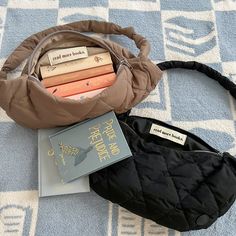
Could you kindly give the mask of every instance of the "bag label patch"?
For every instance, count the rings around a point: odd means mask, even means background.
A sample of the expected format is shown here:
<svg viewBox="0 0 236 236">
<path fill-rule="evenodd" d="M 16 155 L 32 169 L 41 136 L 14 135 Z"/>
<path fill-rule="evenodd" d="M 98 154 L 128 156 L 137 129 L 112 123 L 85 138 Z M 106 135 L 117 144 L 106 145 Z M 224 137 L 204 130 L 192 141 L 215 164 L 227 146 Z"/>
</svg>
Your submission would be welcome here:
<svg viewBox="0 0 236 236">
<path fill-rule="evenodd" d="M 74 48 L 59 49 L 48 53 L 48 58 L 50 62 L 51 65 L 55 65 L 60 63 L 65 62 L 82 58 L 84 58 L 88 57 L 88 52 L 86 47 L 72 47 Z"/>
<path fill-rule="evenodd" d="M 151 128 L 149 133 L 171 141 L 179 144 L 184 145 L 187 137 L 188 136 L 177 131 L 175 131 L 171 129 L 158 125 L 154 124 L 152 124 Z"/>
</svg>

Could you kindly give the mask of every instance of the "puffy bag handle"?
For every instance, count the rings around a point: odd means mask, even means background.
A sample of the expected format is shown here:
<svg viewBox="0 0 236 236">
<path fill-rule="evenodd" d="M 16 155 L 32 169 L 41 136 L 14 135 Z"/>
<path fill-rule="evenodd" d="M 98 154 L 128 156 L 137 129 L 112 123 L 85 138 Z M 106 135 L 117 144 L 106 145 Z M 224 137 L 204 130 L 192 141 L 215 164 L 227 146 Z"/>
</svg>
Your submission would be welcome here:
<svg viewBox="0 0 236 236">
<path fill-rule="evenodd" d="M 172 60 L 174 61 L 168 61 L 162 62 L 156 65 L 163 71 L 169 69 L 180 68 L 192 70 L 196 70 L 206 75 L 212 79 L 217 80 L 220 85 L 230 92 L 230 93 L 236 100 L 236 84 L 230 80 L 225 76 L 224 76 L 220 73 L 212 68 L 204 64 L 194 61 L 186 61 L 188 62 L 182 61 L 178 61 Z"/>
<path fill-rule="evenodd" d="M 90 32 L 108 34 L 124 35 L 133 40 L 138 48 L 140 49 L 139 57 L 147 57 L 150 51 L 150 45 L 146 38 L 136 33 L 133 27 L 122 28 L 122 27 L 116 24 L 108 22 L 91 20 L 84 21 L 80 21 L 58 26 L 53 27 L 37 33 L 29 37 L 22 42 L 10 55 L 4 64 L 1 70 L 0 78 L 6 78 L 6 72 L 11 71 L 18 67 L 24 60 L 28 58 L 37 45 L 43 38 L 52 33 L 63 30 L 72 30 L 82 32 Z"/>
</svg>

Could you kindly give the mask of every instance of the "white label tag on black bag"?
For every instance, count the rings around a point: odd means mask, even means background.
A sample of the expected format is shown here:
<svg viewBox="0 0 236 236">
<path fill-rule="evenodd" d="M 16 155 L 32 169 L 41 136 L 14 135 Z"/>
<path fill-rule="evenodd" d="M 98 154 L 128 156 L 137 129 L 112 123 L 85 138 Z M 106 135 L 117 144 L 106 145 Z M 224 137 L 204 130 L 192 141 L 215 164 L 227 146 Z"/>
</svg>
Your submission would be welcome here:
<svg viewBox="0 0 236 236">
<path fill-rule="evenodd" d="M 179 144 L 184 145 L 187 137 L 188 136 L 177 131 L 175 131 L 171 129 L 158 125 L 154 124 L 153 123 L 150 130 L 150 134 L 152 134 L 171 141 Z"/>
</svg>

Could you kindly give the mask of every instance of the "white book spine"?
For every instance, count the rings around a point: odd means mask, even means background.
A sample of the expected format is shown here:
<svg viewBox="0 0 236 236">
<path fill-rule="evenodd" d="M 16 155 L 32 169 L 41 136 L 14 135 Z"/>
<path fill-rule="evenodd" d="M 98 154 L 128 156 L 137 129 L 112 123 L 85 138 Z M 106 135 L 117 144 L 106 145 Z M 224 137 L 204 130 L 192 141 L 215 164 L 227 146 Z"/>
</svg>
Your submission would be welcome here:
<svg viewBox="0 0 236 236">
<path fill-rule="evenodd" d="M 113 64 L 112 63 L 111 57 L 109 52 L 105 52 L 107 53 L 102 53 L 90 56 L 86 58 L 76 60 L 59 64 L 58 65 L 50 66 L 44 66 L 40 67 L 41 74 L 42 78 L 45 78 L 57 75 L 73 72 L 77 71 L 91 68 L 109 64 Z"/>
</svg>

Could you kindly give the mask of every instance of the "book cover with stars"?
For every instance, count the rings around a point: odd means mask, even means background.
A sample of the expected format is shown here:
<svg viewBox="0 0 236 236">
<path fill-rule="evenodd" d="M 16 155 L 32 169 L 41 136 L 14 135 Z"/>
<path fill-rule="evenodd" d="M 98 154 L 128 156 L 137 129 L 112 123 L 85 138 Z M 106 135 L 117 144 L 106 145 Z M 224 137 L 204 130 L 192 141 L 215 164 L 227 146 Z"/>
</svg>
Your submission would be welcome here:
<svg viewBox="0 0 236 236">
<path fill-rule="evenodd" d="M 132 155 L 130 150 L 114 112 L 112 111 L 98 117 L 81 122 L 49 136 L 50 141 L 55 155 L 55 162 L 61 178 L 64 183 L 70 182 L 82 176 L 88 175 L 92 173 L 115 163 L 131 156 Z"/>
</svg>

